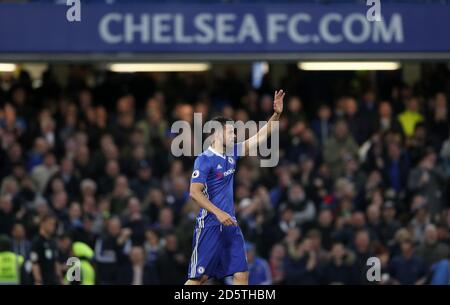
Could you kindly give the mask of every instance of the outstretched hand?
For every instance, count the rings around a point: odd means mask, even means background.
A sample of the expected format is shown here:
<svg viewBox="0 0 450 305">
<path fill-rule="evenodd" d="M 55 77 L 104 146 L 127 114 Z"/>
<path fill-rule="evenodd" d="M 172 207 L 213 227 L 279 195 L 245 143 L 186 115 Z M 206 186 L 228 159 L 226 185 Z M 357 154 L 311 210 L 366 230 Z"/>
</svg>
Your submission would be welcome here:
<svg viewBox="0 0 450 305">
<path fill-rule="evenodd" d="M 283 99 L 285 95 L 285 92 L 282 90 L 278 90 L 280 91 L 275 91 L 274 98 L 274 105 L 273 103 L 274 112 L 279 115 L 282 113 L 283 109 Z"/>
</svg>

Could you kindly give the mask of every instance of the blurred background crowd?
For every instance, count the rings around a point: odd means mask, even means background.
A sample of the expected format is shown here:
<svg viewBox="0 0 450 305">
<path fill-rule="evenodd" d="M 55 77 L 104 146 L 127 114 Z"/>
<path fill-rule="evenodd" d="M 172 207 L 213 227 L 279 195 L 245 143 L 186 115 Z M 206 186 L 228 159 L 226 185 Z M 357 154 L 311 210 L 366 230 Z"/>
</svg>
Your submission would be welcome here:
<svg viewBox="0 0 450 305">
<path fill-rule="evenodd" d="M 303 75 L 297 68 L 290 69 L 276 84 L 267 74 L 258 90 L 251 87 L 250 81 L 231 68 L 219 76 L 211 73 L 147 73 L 125 74 L 106 72 L 95 74 L 89 67 L 71 66 L 68 80 L 63 84 L 54 75 L 51 68 L 45 71 L 38 86 L 33 84 L 27 71 L 0 78 L 0 251 L 18 254 L 19 275 L 13 282 L 25 284 L 69 284 L 64 275 L 70 267 L 66 261 L 73 256 L 82 259 L 84 283 L 107 284 L 181 284 L 185 282 L 192 248 L 192 236 L 198 207 L 189 197 L 189 183 L 194 157 L 174 157 L 169 150 L 174 135 L 169 129 L 175 120 L 184 120 L 192 124 L 194 111 L 202 113 L 204 122 L 215 115 L 223 115 L 237 120 L 267 120 L 272 113 L 273 90 L 281 88 L 286 91 L 285 110 L 280 121 L 280 162 L 276 168 L 260 168 L 258 159 L 249 157 L 240 159 L 235 176 L 235 206 L 239 223 L 246 239 L 251 284 L 369 284 L 367 260 L 371 257 L 380 258 L 381 284 L 450 284 L 450 207 L 449 203 L 450 171 L 449 103 L 450 77 L 448 66 L 429 64 L 414 86 L 406 85 L 399 75 L 385 75 L 377 80 L 369 80 L 365 73 L 352 73 L 347 77 Z"/>
</svg>

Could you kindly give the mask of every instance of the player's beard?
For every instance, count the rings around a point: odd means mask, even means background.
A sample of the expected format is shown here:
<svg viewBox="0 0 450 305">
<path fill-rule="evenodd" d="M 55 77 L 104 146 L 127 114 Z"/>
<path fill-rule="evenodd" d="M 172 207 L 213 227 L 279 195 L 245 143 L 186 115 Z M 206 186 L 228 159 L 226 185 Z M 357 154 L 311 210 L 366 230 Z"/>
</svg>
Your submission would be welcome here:
<svg viewBox="0 0 450 305">
<path fill-rule="evenodd" d="M 228 142 L 226 137 L 224 135 L 222 143 L 223 149 L 224 154 L 226 154 L 228 150 L 227 148 L 229 148 L 228 146 Z"/>
</svg>

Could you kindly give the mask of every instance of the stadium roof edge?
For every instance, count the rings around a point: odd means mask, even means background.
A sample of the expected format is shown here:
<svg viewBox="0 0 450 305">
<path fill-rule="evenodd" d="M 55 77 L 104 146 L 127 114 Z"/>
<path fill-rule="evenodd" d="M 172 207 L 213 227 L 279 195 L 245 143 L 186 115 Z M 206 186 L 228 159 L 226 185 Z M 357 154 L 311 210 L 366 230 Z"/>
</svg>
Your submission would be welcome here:
<svg viewBox="0 0 450 305">
<path fill-rule="evenodd" d="M 192 61 L 205 60 L 213 62 L 224 61 L 252 61 L 259 60 L 282 61 L 313 60 L 389 60 L 414 61 L 421 60 L 425 61 L 450 60 L 450 52 L 414 52 L 382 53 L 371 52 L 347 53 L 343 52 L 341 53 L 243 53 L 239 54 L 233 53 L 216 53 L 212 54 L 204 53 L 191 53 L 181 54 L 159 53 L 143 53 L 139 54 L 133 53 L 118 53 L 110 54 L 106 53 L 102 54 L 98 53 L 94 54 L 81 54 L 76 53 L 72 54 L 34 53 L 0 53 L 0 61 L 5 62 L 45 62 L 95 62 L 112 61 L 133 62 L 156 61 L 160 62 L 169 61 Z"/>
</svg>

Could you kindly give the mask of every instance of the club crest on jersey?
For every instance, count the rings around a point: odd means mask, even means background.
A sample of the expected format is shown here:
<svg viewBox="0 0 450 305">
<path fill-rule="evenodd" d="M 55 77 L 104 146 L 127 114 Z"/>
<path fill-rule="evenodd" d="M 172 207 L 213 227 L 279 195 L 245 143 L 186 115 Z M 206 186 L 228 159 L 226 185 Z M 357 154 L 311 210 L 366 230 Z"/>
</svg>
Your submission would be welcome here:
<svg viewBox="0 0 450 305">
<path fill-rule="evenodd" d="M 217 166 L 218 171 L 220 169 L 222 169 L 222 167 L 219 163 Z"/>
<path fill-rule="evenodd" d="M 192 174 L 192 178 L 196 178 L 199 177 L 200 173 L 199 170 L 194 170 Z"/>
<path fill-rule="evenodd" d="M 203 274 L 205 272 L 205 268 L 203 266 L 199 266 L 197 269 L 197 271 L 199 274 Z"/>
<path fill-rule="evenodd" d="M 228 161 L 230 164 L 234 164 L 234 159 L 232 157 L 228 157 Z"/>
</svg>

